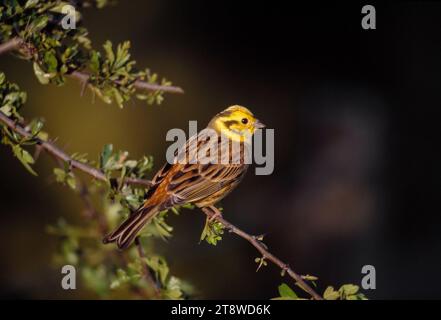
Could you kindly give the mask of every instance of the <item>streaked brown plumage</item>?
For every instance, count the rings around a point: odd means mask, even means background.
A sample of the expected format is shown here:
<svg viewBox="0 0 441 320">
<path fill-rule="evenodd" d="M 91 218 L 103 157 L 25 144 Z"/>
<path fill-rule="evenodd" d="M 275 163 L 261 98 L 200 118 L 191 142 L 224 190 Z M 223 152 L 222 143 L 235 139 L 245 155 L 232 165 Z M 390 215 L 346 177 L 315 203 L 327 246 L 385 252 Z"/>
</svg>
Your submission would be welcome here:
<svg viewBox="0 0 441 320">
<path fill-rule="evenodd" d="M 104 238 L 103 243 L 116 242 L 119 248 L 127 248 L 143 227 L 149 221 L 159 212 L 177 205 L 192 203 L 201 208 L 215 204 L 233 190 L 240 182 L 246 173 L 248 166 L 245 160 L 250 142 L 249 137 L 259 128 L 264 127 L 247 108 L 235 105 L 228 108 L 215 116 L 210 122 L 207 127 L 195 136 L 190 138 L 175 156 L 173 164 L 166 163 L 157 173 L 152 180 L 152 187 L 147 191 L 146 199 L 139 209 L 135 212 L 114 231 Z M 205 161 L 201 161 L 201 155 L 206 156 Z M 214 131 L 218 135 L 215 137 L 211 136 Z"/>
</svg>

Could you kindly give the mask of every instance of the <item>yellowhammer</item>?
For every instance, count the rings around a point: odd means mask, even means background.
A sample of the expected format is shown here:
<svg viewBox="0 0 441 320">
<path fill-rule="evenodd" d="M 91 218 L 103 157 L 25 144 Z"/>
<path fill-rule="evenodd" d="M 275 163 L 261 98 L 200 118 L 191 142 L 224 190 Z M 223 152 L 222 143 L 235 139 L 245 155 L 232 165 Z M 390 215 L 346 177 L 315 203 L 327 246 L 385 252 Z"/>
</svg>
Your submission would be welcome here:
<svg viewBox="0 0 441 320">
<path fill-rule="evenodd" d="M 114 231 L 104 238 L 103 243 L 116 242 L 119 248 L 124 248 L 128 247 L 142 228 L 148 222 L 159 212 L 177 205 L 182 205 L 189 202 L 201 208 L 214 205 L 236 187 L 245 175 L 249 162 L 245 161 L 246 153 L 251 141 L 250 137 L 255 133 L 256 129 L 263 128 L 263 124 L 245 107 L 234 105 L 214 116 L 206 128 L 194 136 L 189 138 L 184 146 L 177 152 L 173 164 L 166 163 L 152 179 L 152 186 L 148 191 L 144 203 L 125 221 Z M 201 161 L 201 155 L 206 158 Z M 216 134 L 214 139 L 212 133 Z"/>
</svg>

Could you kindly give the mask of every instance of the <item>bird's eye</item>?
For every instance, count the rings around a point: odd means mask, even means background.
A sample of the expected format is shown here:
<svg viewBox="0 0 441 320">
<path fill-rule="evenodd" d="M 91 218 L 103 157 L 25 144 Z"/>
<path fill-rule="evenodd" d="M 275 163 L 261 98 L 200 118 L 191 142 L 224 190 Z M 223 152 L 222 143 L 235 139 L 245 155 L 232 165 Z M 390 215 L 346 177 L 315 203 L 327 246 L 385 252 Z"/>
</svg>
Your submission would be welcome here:
<svg viewBox="0 0 441 320">
<path fill-rule="evenodd" d="M 242 118 L 241 122 L 244 124 L 247 124 L 248 123 L 248 119 L 246 118 Z"/>
</svg>

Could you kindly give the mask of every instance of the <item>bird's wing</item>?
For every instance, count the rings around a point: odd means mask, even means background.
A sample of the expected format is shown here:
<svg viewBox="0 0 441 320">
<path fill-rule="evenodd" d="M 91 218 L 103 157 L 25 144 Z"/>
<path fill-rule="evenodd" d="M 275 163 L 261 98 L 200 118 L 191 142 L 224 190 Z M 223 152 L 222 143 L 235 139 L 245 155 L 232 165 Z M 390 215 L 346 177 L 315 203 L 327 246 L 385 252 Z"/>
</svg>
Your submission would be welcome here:
<svg viewBox="0 0 441 320">
<path fill-rule="evenodd" d="M 233 165 L 211 164 L 202 165 L 198 164 L 190 164 L 185 166 L 174 174 L 167 187 L 168 192 L 187 202 L 197 202 L 206 198 L 224 189 L 226 192 L 237 184 L 242 178 L 246 170 L 247 165 Z"/>
<path fill-rule="evenodd" d="M 222 164 L 215 163 L 218 157 L 217 151 L 227 146 L 216 139 L 210 138 L 205 131 L 202 131 L 196 136 L 191 137 L 176 155 L 174 164 L 167 164 L 157 173 L 153 179 L 154 184 L 151 191 L 148 196 L 153 195 L 158 188 L 158 194 L 163 194 L 163 208 L 170 207 L 174 205 L 191 202 L 194 203 L 209 197 L 214 194 L 223 190 L 227 193 L 231 189 L 240 181 L 246 171 L 247 165 L 242 163 Z M 204 164 L 198 163 L 197 155 L 200 150 L 209 150 L 211 144 L 216 144 L 217 148 L 208 159 L 210 163 Z"/>
</svg>

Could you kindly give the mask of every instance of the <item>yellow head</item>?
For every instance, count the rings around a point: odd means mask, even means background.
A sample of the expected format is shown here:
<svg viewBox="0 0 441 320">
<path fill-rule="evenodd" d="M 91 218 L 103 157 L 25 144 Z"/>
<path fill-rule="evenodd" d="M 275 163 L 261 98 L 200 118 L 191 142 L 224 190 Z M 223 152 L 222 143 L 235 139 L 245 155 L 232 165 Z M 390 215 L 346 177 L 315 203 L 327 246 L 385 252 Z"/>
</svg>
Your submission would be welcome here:
<svg viewBox="0 0 441 320">
<path fill-rule="evenodd" d="M 248 137 L 254 134 L 256 130 L 265 127 L 259 120 L 255 118 L 251 111 L 246 108 L 238 105 L 234 105 L 229 107 L 223 111 L 214 116 L 208 125 L 208 127 L 213 129 L 222 134 L 235 141 L 244 141 Z"/>
</svg>

